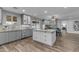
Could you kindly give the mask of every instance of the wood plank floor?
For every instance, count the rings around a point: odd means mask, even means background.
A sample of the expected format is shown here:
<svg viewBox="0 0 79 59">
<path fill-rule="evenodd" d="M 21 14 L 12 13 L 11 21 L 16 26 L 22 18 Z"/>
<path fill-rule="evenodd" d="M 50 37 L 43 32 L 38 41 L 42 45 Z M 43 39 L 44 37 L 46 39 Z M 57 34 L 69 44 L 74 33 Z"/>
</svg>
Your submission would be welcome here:
<svg viewBox="0 0 79 59">
<path fill-rule="evenodd" d="M 6 44 L 0 46 L 0 52 L 78 52 L 79 50 L 79 34 L 66 34 L 61 37 L 58 37 L 56 43 L 55 42 L 54 46 L 50 47 L 40 43 L 36 42 L 32 40 L 32 37 L 31 37 L 24 39 L 13 42 Z"/>
</svg>

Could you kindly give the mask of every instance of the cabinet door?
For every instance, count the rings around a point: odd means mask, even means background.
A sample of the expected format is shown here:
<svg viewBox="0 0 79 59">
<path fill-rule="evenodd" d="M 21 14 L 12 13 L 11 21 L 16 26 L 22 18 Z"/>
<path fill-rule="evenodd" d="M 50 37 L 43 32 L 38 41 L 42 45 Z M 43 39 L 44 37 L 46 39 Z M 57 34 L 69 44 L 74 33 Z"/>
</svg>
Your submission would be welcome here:
<svg viewBox="0 0 79 59">
<path fill-rule="evenodd" d="M 44 33 L 40 31 L 38 34 L 39 34 L 38 38 L 39 37 L 38 39 L 41 40 L 39 41 L 43 43 L 44 41 Z"/>
<path fill-rule="evenodd" d="M 29 35 L 32 36 L 33 34 L 33 30 L 32 29 L 28 30 L 30 31 Z"/>
<path fill-rule="evenodd" d="M 20 30 L 16 32 L 16 37 L 17 41 L 19 39 L 21 39 L 21 31 Z"/>
<path fill-rule="evenodd" d="M 40 42 L 40 33 L 37 31 L 33 31 L 33 40 Z"/>
<path fill-rule="evenodd" d="M 32 29 L 27 29 L 26 32 L 27 37 L 28 36 L 32 36 Z"/>
<path fill-rule="evenodd" d="M 2 44 L 8 42 L 8 33 L 6 32 L 2 32 L 4 33 L 0 33 L 0 44 Z"/>
<path fill-rule="evenodd" d="M 41 34 L 38 30 L 36 35 L 37 39 L 35 39 L 39 42 L 41 42 Z"/>
<path fill-rule="evenodd" d="M 17 40 L 16 35 L 16 31 L 10 31 L 12 32 L 8 32 L 8 33 L 9 38 L 8 36 L 9 40 L 8 38 L 9 42 L 12 41 Z"/>
<path fill-rule="evenodd" d="M 46 36 L 46 43 L 51 46 L 53 45 L 56 40 L 56 33 L 47 33 Z"/>
<path fill-rule="evenodd" d="M 35 31 L 33 31 L 33 40 L 36 40 L 37 38 L 37 32 Z"/>
<path fill-rule="evenodd" d="M 32 29 L 25 29 L 27 30 L 22 30 L 22 38 L 32 36 Z"/>
<path fill-rule="evenodd" d="M 23 15 L 23 24 L 28 24 L 28 19 L 26 15 Z"/>
<path fill-rule="evenodd" d="M 52 34 L 48 32 L 45 34 L 45 42 L 46 44 L 50 44 L 52 41 Z"/>
<path fill-rule="evenodd" d="M 26 37 L 26 30 L 22 30 L 22 38 Z"/>
</svg>

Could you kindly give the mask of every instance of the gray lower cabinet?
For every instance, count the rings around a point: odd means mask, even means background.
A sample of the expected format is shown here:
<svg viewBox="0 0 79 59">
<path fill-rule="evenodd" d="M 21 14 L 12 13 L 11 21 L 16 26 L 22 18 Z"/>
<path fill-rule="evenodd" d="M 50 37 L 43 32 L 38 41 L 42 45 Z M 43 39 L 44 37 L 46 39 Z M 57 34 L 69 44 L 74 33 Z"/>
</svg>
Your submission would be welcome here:
<svg viewBox="0 0 79 59">
<path fill-rule="evenodd" d="M 21 30 L 18 30 L 16 33 L 16 37 L 17 41 L 19 39 L 21 39 Z"/>
<path fill-rule="evenodd" d="M 0 35 L 0 44 L 4 44 L 4 43 L 8 42 L 8 32 L 1 32 Z"/>
<path fill-rule="evenodd" d="M 0 33 L 0 44 L 2 44 L 13 41 L 18 40 L 22 38 L 32 36 L 32 29 L 26 29 L 24 30 L 20 31 L 22 30 L 13 31 L 1 32 Z"/>
<path fill-rule="evenodd" d="M 32 36 L 32 29 L 24 29 L 26 30 L 22 30 L 22 38 Z"/>
<path fill-rule="evenodd" d="M 28 37 L 27 36 L 26 30 L 22 30 L 22 38 Z"/>
<path fill-rule="evenodd" d="M 8 39 L 9 43 L 11 41 L 17 40 L 16 36 L 17 37 L 16 31 L 11 31 L 9 32 L 8 33 Z"/>
<path fill-rule="evenodd" d="M 27 36 L 32 36 L 32 31 L 33 33 L 32 29 L 27 29 Z"/>
</svg>

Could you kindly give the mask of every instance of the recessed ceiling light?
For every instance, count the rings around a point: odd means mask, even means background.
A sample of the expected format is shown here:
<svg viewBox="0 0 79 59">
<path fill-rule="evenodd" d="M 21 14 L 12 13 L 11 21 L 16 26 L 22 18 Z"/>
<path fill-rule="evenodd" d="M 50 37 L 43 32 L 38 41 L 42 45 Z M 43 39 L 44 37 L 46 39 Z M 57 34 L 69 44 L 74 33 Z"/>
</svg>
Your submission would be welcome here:
<svg viewBox="0 0 79 59">
<path fill-rule="evenodd" d="M 47 11 L 47 10 L 45 10 L 44 12 L 46 15 Z"/>
<path fill-rule="evenodd" d="M 25 12 L 24 8 L 22 11 Z"/>
</svg>

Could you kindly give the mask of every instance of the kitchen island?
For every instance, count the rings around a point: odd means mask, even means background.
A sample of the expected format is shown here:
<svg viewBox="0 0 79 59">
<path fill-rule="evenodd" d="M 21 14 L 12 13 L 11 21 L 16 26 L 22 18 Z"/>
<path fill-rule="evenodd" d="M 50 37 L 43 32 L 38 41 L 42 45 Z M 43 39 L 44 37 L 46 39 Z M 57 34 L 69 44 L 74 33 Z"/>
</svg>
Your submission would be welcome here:
<svg viewBox="0 0 79 59">
<path fill-rule="evenodd" d="M 36 41 L 43 43 L 50 46 L 53 46 L 54 42 L 55 44 L 56 38 L 56 30 L 49 30 L 51 29 L 46 30 L 38 29 L 34 29 L 33 32 L 33 40 Z"/>
</svg>

